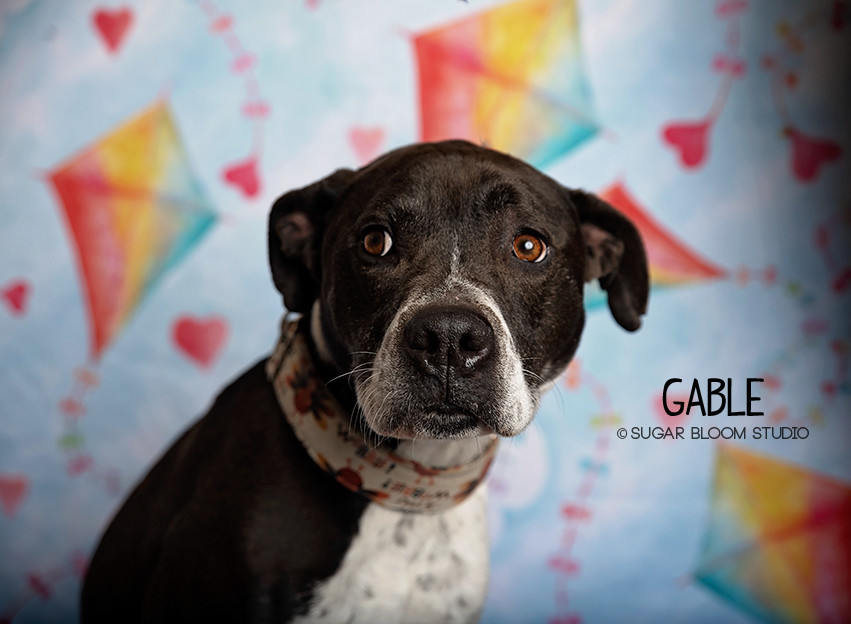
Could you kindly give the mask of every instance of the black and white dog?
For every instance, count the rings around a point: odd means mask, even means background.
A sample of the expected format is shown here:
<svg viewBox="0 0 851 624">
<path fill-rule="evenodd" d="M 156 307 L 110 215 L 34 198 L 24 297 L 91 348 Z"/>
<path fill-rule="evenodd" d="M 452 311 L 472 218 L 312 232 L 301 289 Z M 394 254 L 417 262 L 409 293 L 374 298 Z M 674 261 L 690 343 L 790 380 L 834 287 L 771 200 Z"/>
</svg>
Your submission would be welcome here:
<svg viewBox="0 0 851 624">
<path fill-rule="evenodd" d="M 649 293 L 645 252 L 636 228 L 616 210 L 590 193 L 566 188 L 515 158 L 461 141 L 409 146 L 389 153 L 357 171 L 341 170 L 307 187 L 283 195 L 272 207 L 269 225 L 269 254 L 274 282 L 290 312 L 304 313 L 300 322 L 285 322 L 282 338 L 272 357 L 257 364 L 222 392 L 211 409 L 171 447 L 129 497 L 104 534 L 85 579 L 82 598 L 82 623 L 110 622 L 473 622 L 481 613 L 489 574 L 484 487 L 479 487 L 499 437 L 517 435 L 532 421 L 541 395 L 565 368 L 577 348 L 584 323 L 583 284 L 598 278 L 617 323 L 631 331 L 638 329 Z"/>
</svg>

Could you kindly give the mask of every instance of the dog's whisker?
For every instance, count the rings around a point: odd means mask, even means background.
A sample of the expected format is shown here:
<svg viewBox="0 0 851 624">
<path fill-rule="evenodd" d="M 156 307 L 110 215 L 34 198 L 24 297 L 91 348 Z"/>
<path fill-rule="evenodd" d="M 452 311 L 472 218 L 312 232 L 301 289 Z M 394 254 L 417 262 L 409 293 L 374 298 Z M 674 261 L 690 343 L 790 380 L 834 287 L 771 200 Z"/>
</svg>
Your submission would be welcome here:
<svg viewBox="0 0 851 624">
<path fill-rule="evenodd" d="M 358 371 L 359 368 L 372 365 L 370 363 L 363 363 L 356 366 L 351 370 L 347 372 L 341 374 L 327 381 L 326 385 L 344 377 L 351 375 Z"/>
<path fill-rule="evenodd" d="M 538 380 L 542 383 L 546 383 L 546 380 L 540 375 L 534 372 L 524 368 L 523 367 L 522 371 L 524 374 L 529 375 Z"/>
</svg>

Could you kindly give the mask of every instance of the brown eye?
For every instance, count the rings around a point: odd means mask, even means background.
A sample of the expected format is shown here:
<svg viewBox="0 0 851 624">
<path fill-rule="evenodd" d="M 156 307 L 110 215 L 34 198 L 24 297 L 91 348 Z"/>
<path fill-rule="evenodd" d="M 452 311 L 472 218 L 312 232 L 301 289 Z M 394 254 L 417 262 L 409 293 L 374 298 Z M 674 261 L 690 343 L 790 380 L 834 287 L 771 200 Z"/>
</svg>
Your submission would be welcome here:
<svg viewBox="0 0 851 624">
<path fill-rule="evenodd" d="M 519 234 L 514 238 L 513 245 L 514 254 L 520 259 L 529 262 L 540 262 L 546 257 L 548 248 L 544 242 L 537 236 L 527 232 Z"/>
<path fill-rule="evenodd" d="M 363 239 L 363 245 L 366 252 L 374 256 L 383 256 L 387 254 L 392 245 L 392 239 L 387 231 L 382 228 L 373 228 L 365 233 Z"/>
</svg>

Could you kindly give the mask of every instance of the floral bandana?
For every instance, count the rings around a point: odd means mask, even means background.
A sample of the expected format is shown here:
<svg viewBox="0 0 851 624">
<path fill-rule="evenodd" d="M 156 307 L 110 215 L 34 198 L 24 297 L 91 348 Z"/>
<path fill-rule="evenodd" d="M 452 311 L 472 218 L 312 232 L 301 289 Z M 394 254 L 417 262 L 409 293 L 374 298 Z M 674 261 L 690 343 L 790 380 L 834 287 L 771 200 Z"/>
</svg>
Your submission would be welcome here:
<svg viewBox="0 0 851 624">
<path fill-rule="evenodd" d="M 298 330 L 298 322 L 283 320 L 282 336 L 267 363 L 266 370 L 286 419 L 312 459 L 343 486 L 385 507 L 398 511 L 433 513 L 447 510 L 467 498 L 483 480 L 492 462 L 499 441 L 495 439 L 484 447 L 480 456 L 469 463 L 450 467 L 431 467 L 398 455 L 389 449 L 370 446 L 361 434 L 351 429 L 348 416 L 332 396 L 314 370 L 306 341 Z"/>
</svg>

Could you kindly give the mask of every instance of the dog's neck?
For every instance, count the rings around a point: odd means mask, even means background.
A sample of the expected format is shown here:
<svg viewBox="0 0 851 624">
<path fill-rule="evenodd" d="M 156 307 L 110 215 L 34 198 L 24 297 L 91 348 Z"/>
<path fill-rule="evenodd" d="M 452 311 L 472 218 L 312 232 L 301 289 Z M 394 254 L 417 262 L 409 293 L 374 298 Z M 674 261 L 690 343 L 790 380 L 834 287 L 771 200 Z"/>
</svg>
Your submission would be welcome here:
<svg viewBox="0 0 851 624">
<path fill-rule="evenodd" d="M 482 450 L 496 435 L 491 434 L 475 437 L 456 439 L 424 439 L 406 440 L 391 438 L 381 443 L 393 448 L 396 453 L 406 458 L 433 466 L 453 466 L 469 462 L 481 455 Z M 356 399 L 344 371 L 336 364 L 329 342 L 326 337 L 322 320 L 319 300 L 314 303 L 310 314 L 309 333 L 310 345 L 318 361 L 320 375 L 340 404 L 346 406 L 354 416 Z M 344 383 L 338 384 L 329 384 L 329 380 L 342 376 Z"/>
</svg>

